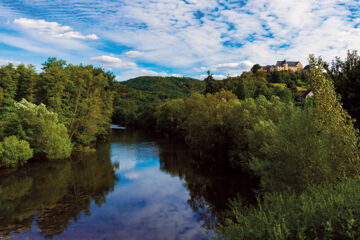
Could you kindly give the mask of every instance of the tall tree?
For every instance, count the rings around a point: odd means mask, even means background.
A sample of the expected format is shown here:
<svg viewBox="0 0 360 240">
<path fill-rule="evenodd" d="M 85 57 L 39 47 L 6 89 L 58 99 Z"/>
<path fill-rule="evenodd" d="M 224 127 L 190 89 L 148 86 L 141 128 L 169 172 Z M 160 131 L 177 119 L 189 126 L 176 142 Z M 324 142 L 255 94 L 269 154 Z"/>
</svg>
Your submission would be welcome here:
<svg viewBox="0 0 360 240">
<path fill-rule="evenodd" d="M 23 97 L 31 102 L 35 102 L 35 86 L 37 78 L 37 75 L 35 69 L 33 65 L 29 65 L 28 67 L 22 64 L 21 64 L 17 66 L 16 70 L 18 78 L 17 81 L 17 90 L 15 100 L 20 101 Z"/>
<path fill-rule="evenodd" d="M 210 71 L 207 72 L 208 76 L 204 79 L 206 85 L 205 88 L 205 94 L 209 93 L 214 94 L 217 90 L 216 86 L 216 82 L 211 73 L 210 72 Z"/>
<path fill-rule="evenodd" d="M 357 120 L 356 126 L 360 128 L 360 91 L 359 93 L 360 85 L 360 57 L 357 51 L 352 52 L 348 51 L 347 58 L 343 61 L 338 57 L 333 61 L 331 65 L 325 65 L 328 74 L 330 75 L 334 82 L 336 90 L 341 95 L 341 99 L 344 105 L 344 108 L 348 110 L 350 114 Z"/>
</svg>

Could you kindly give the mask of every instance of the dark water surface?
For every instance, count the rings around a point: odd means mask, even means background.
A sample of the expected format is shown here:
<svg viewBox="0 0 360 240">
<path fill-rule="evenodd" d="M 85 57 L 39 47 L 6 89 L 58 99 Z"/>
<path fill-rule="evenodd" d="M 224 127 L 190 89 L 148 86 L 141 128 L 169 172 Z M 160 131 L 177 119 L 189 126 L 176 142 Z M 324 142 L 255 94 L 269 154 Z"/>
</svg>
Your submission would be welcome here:
<svg viewBox="0 0 360 240">
<path fill-rule="evenodd" d="M 26 167 L 15 170 L 0 170 L 0 239 L 42 239 L 46 238 L 59 239 L 166 239 L 210 239 L 214 233 L 211 229 L 208 235 L 206 229 L 210 229 L 216 224 L 218 213 L 225 209 L 228 197 L 233 197 L 238 193 L 245 196 L 250 195 L 248 179 L 232 173 L 196 166 L 184 145 L 171 143 L 165 140 L 145 136 L 137 132 L 113 128 L 112 142 L 98 146 L 97 152 L 74 154 L 70 160 L 51 162 L 31 162 Z"/>
</svg>

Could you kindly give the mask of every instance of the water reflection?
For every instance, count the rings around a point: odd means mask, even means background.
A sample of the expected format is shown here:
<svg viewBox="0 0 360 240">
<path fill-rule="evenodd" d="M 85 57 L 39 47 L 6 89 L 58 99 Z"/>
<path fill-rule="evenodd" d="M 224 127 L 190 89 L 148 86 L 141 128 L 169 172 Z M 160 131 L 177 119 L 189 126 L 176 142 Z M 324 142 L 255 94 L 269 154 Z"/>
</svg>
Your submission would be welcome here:
<svg viewBox="0 0 360 240">
<path fill-rule="evenodd" d="M 31 239 L 41 239 L 45 237 L 67 239 L 207 239 L 211 237 L 205 234 L 205 228 L 211 229 L 219 219 L 219 212 L 225 209 L 228 198 L 240 193 L 247 201 L 252 201 L 250 186 L 253 180 L 238 173 L 234 173 L 218 166 L 198 166 L 183 145 L 170 142 L 166 140 L 148 136 L 127 130 L 114 129 L 111 143 L 100 146 L 97 152 L 73 154 L 71 161 L 45 162 L 32 163 L 25 168 L 14 170 L 0 170 L 0 235 L 20 239 L 27 237 Z"/>
<path fill-rule="evenodd" d="M 229 199 L 240 196 L 245 203 L 252 204 L 255 202 L 255 195 L 252 189 L 257 185 L 257 180 L 247 174 L 232 170 L 224 166 L 214 165 L 199 165 L 197 160 L 193 158 L 185 146 L 174 144 L 169 144 L 165 142 L 160 143 L 160 162 L 162 170 L 172 175 L 184 180 L 184 185 L 189 192 L 190 197 L 187 202 L 196 214 L 198 221 L 202 222 L 202 226 L 208 229 L 213 229 L 221 216 L 221 213 L 227 208 Z"/>
<path fill-rule="evenodd" d="M 90 206 L 92 201 L 100 207 L 105 201 L 105 197 L 109 192 L 113 190 L 116 179 L 113 166 L 109 160 L 109 149 L 110 145 L 104 145 L 95 153 L 89 153 L 75 154 L 72 158 L 75 162 L 68 161 L 42 162 L 33 163 L 25 168 L 21 168 L 17 170 L 0 170 L 0 235 L 4 236 L 8 235 L 12 232 L 17 233 L 31 230 L 34 224 L 37 225 L 38 231 L 42 236 L 49 237 L 61 234 L 68 227 L 71 222 L 76 222 L 81 214 L 90 215 Z"/>
</svg>

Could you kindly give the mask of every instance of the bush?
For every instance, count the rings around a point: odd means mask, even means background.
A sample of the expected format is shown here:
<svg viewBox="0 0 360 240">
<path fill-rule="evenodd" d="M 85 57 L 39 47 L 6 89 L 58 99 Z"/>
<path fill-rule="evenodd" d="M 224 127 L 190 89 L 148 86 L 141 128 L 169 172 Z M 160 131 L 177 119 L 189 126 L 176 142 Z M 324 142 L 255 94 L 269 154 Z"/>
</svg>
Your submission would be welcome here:
<svg viewBox="0 0 360 240">
<path fill-rule="evenodd" d="M 284 118 L 276 125 L 271 122 L 262 122 L 256 125 L 251 133 L 250 142 L 251 148 L 253 152 L 260 149 L 259 153 L 249 165 L 256 175 L 260 176 L 262 187 L 271 191 L 279 191 L 291 189 L 299 192 L 304 190 L 307 186 L 317 184 L 335 183 L 344 176 L 356 174 L 360 169 L 360 165 L 358 161 L 351 161 L 354 155 L 354 150 L 351 145 L 344 141 L 344 137 L 340 135 L 334 135 L 328 130 L 331 126 L 320 124 L 316 119 L 316 108 L 309 106 L 304 109 L 298 108 L 288 117 Z"/>
<path fill-rule="evenodd" d="M 229 138 L 228 138 L 225 127 L 225 123 L 232 110 L 239 102 L 235 95 L 229 91 L 222 90 L 214 94 L 207 94 L 206 96 L 194 95 L 189 98 L 186 102 L 186 110 L 189 114 L 184 122 L 184 126 L 186 133 L 185 139 L 187 143 L 191 148 L 193 150 L 197 152 L 202 156 L 206 157 L 210 156 L 214 157 L 221 156 L 222 160 L 226 159 Z"/>
<path fill-rule="evenodd" d="M 360 239 L 360 183 L 358 179 L 346 179 L 338 184 L 319 187 L 312 187 L 300 195 L 293 193 L 272 193 L 265 194 L 263 201 L 258 200 L 258 207 L 244 206 L 239 199 L 230 202 L 230 210 L 225 222 L 217 227 L 217 231 L 218 235 L 215 239 L 248 239 L 246 240 L 256 239 Z"/>
<path fill-rule="evenodd" d="M 156 126 L 157 130 L 168 135 L 182 137 L 183 139 L 185 132 L 183 124 L 187 117 L 185 113 L 186 109 L 185 108 L 185 103 L 184 99 L 171 99 L 166 101 L 157 107 L 155 114 L 156 120 Z"/>
<path fill-rule="evenodd" d="M 20 102 L 15 104 L 19 118 L 18 123 L 13 123 L 20 126 L 18 136 L 27 140 L 30 144 L 36 154 L 45 155 L 49 160 L 67 158 L 71 153 L 72 147 L 67 132 L 67 130 L 63 124 L 58 123 L 57 114 L 47 110 L 44 104 L 37 105 L 30 103 L 24 99 Z"/>
<path fill-rule="evenodd" d="M 23 140 L 18 140 L 16 136 L 12 136 L 8 137 L 5 137 L 3 141 L 4 142 L 0 142 L 0 167 L 15 167 L 24 165 L 29 159 L 33 157 L 33 151 L 30 147 L 29 143 Z"/>
<path fill-rule="evenodd" d="M 240 101 L 240 104 L 236 105 L 226 119 L 224 124 L 228 138 L 230 139 L 228 144 L 230 160 L 233 166 L 240 165 L 244 168 L 248 168 L 248 164 L 251 157 L 253 155 L 257 152 L 259 148 L 255 148 L 249 149 L 249 139 L 251 131 L 256 124 L 262 121 L 270 121 L 277 124 L 283 115 L 287 116 L 294 108 L 293 104 L 280 101 L 279 97 L 274 96 L 268 101 L 264 96 L 260 96 L 255 99 L 250 98 Z M 261 145 L 263 144 L 259 141 Z"/>
<path fill-rule="evenodd" d="M 198 94 L 194 94 L 187 99 L 175 99 L 166 101 L 157 107 L 155 114 L 157 121 L 157 130 L 162 133 L 183 138 L 195 153 L 197 153 L 205 160 L 213 159 L 217 157 L 223 162 L 231 163 L 232 167 L 247 166 L 251 154 L 248 147 L 249 137 L 249 132 L 255 124 L 261 121 L 268 120 L 278 123 L 284 114 L 288 115 L 294 107 L 293 104 L 282 102 L 279 97 L 273 96 L 268 101 L 265 96 L 260 96 L 255 99 L 251 98 L 240 100 L 230 91 L 221 90 L 213 94 L 208 94 L 205 96 Z"/>
</svg>

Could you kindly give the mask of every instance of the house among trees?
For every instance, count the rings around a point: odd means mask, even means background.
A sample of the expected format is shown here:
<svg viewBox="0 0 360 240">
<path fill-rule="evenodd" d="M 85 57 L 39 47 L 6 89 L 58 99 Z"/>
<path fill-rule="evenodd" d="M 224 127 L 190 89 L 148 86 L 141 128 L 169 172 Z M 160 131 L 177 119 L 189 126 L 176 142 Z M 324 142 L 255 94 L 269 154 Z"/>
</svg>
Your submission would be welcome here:
<svg viewBox="0 0 360 240">
<path fill-rule="evenodd" d="M 262 71 L 266 72 L 283 71 L 290 71 L 295 72 L 302 71 L 304 70 L 303 66 L 300 61 L 288 61 L 284 60 L 282 61 L 278 61 L 277 60 L 276 65 L 273 65 L 261 66 L 259 70 Z"/>
<path fill-rule="evenodd" d="M 310 65 L 306 65 L 303 70 L 304 71 L 305 71 L 309 72 L 311 67 Z"/>
<path fill-rule="evenodd" d="M 306 98 L 314 96 L 313 95 L 313 93 L 311 89 L 305 91 L 301 91 L 300 102 L 304 101 Z"/>
<path fill-rule="evenodd" d="M 303 69 L 303 65 L 298 61 L 289 61 L 283 60 L 285 61 L 277 61 L 275 68 L 276 71 L 284 71 L 282 70 L 288 71 L 288 70 L 293 72 L 302 71 Z"/>
<path fill-rule="evenodd" d="M 269 65 L 265 66 L 261 66 L 260 70 L 267 72 L 274 72 L 275 71 L 275 67 L 272 65 Z"/>
</svg>

